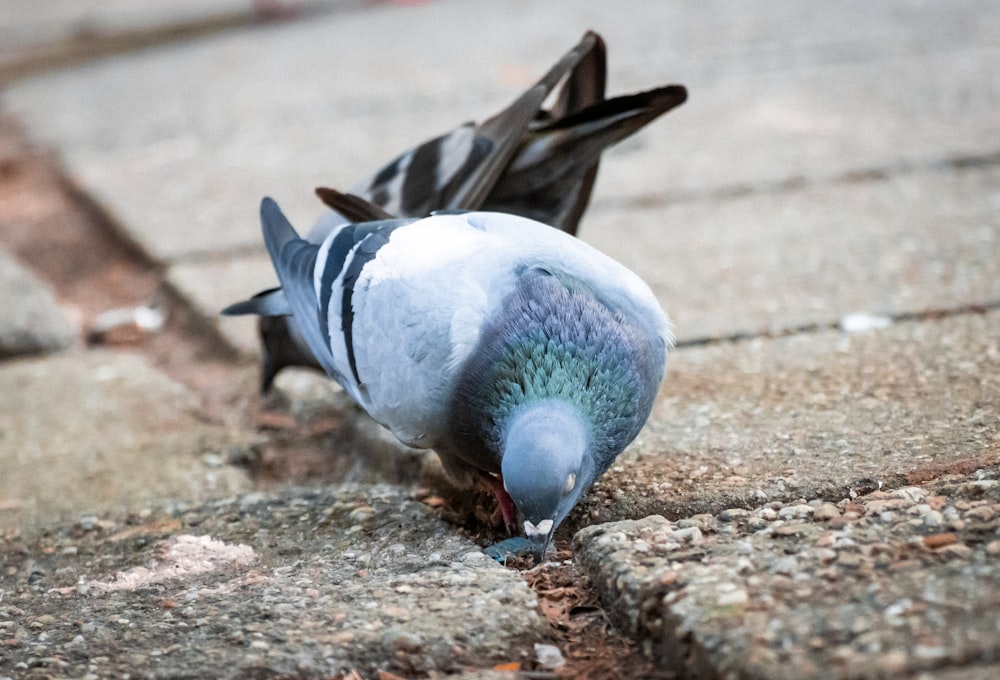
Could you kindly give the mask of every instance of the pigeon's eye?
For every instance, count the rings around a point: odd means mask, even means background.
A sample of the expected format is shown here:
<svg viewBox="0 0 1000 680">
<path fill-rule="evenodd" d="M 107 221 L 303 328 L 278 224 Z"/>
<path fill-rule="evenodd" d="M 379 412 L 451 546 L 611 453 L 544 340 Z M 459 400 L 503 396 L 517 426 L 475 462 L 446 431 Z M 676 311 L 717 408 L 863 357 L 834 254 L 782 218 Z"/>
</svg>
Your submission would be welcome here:
<svg viewBox="0 0 1000 680">
<path fill-rule="evenodd" d="M 567 476 L 565 485 L 564 490 L 564 494 L 568 494 L 570 492 L 575 488 L 576 480 L 576 473 L 572 473 Z"/>
</svg>

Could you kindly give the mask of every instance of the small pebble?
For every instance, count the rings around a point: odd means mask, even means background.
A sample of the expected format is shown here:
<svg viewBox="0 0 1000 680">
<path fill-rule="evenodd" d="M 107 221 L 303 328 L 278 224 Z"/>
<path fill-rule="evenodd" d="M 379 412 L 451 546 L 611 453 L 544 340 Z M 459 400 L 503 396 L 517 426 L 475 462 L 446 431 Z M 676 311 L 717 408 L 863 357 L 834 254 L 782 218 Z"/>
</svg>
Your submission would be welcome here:
<svg viewBox="0 0 1000 680">
<path fill-rule="evenodd" d="M 686 542 L 696 546 L 701 544 L 705 541 L 701 530 L 696 526 L 691 526 L 691 527 L 680 529 L 674 532 L 674 539 L 680 542 Z"/>
<path fill-rule="evenodd" d="M 789 576 L 795 574 L 798 570 L 798 561 L 795 556 L 790 555 L 781 558 L 776 561 L 772 567 L 772 570 L 776 573 Z"/>
<path fill-rule="evenodd" d="M 391 652 L 395 652 L 400 651 L 408 653 L 413 653 L 419 651 L 422 646 L 422 640 L 418 635 L 402 630 L 394 629 L 389 631 L 384 635 L 382 640 L 383 648 Z"/>
<path fill-rule="evenodd" d="M 817 560 L 825 564 L 833 563 L 837 558 L 837 552 L 829 548 L 817 548 L 813 553 Z"/>
<path fill-rule="evenodd" d="M 369 506 L 361 506 L 351 511 L 348 516 L 352 522 L 363 522 L 373 517 L 375 513 L 375 509 Z"/>
<path fill-rule="evenodd" d="M 551 670 L 559 668 L 565 665 L 565 660 L 558 647 L 548 644 L 535 643 L 534 648 L 537 663 L 542 668 L 546 670 Z"/>
<path fill-rule="evenodd" d="M 814 521 L 828 521 L 834 518 L 839 518 L 841 514 L 840 510 L 832 503 L 826 502 L 813 509 L 812 517 Z"/>
<path fill-rule="evenodd" d="M 926 547 L 930 549 L 935 550 L 945 546 L 953 544 L 957 542 L 956 534 L 948 532 L 949 533 L 940 533 L 928 535 L 923 538 L 923 542 Z"/>
<path fill-rule="evenodd" d="M 749 595 L 744 589 L 738 589 L 720 594 L 717 599 L 717 604 L 722 607 L 735 606 L 739 606 L 747 604 L 749 600 Z"/>
<path fill-rule="evenodd" d="M 787 506 L 778 511 L 778 517 L 782 519 L 803 519 L 812 516 L 814 509 L 806 504 L 799 504 Z"/>
<path fill-rule="evenodd" d="M 705 513 L 701 513 L 677 521 L 676 526 L 683 529 L 688 528 L 697 528 L 703 530 L 709 530 L 714 527 L 716 520 L 714 515 Z"/>
<path fill-rule="evenodd" d="M 965 519 L 986 522 L 993 520 L 996 514 L 991 507 L 984 505 L 969 509 L 966 513 L 965 511 Z"/>
<path fill-rule="evenodd" d="M 951 558 L 959 558 L 963 559 L 967 558 L 971 555 L 972 549 L 964 544 L 954 543 L 953 544 L 947 545 L 935 550 L 935 554 L 942 555 Z"/>
<path fill-rule="evenodd" d="M 756 515 L 767 521 L 772 521 L 777 519 L 778 515 L 776 511 L 772 508 L 764 507 L 757 511 Z"/>
<path fill-rule="evenodd" d="M 719 520 L 723 522 L 730 522 L 745 517 L 750 514 L 748 510 L 741 508 L 731 508 L 722 511 L 719 515 Z"/>
<path fill-rule="evenodd" d="M 841 566 L 849 568 L 856 568 L 861 565 L 862 560 L 860 556 L 854 553 L 846 552 L 839 552 L 836 563 Z"/>
</svg>

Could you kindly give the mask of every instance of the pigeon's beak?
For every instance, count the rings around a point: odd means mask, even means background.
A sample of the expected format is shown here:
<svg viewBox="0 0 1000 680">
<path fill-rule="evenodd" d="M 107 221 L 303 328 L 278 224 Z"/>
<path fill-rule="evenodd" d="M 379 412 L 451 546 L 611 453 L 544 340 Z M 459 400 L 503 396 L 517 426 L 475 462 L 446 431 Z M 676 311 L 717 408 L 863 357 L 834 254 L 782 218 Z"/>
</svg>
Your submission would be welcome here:
<svg viewBox="0 0 1000 680">
<path fill-rule="evenodd" d="M 536 525 L 529 521 L 524 522 L 525 533 L 531 544 L 531 546 L 535 565 L 541 563 L 551 540 L 555 528 L 553 520 L 547 519 L 541 521 Z"/>
<path fill-rule="evenodd" d="M 552 537 L 552 532 L 545 534 L 537 534 L 530 537 L 531 546 L 533 555 L 533 561 L 535 565 L 540 564 L 543 560 Z"/>
</svg>

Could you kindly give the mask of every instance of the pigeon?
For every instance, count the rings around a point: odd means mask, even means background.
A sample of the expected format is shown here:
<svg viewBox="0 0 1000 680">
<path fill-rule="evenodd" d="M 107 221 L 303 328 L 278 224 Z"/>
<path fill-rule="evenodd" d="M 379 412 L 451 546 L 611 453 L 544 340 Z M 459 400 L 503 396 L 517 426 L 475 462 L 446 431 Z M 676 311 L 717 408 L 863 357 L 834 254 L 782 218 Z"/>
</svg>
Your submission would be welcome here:
<svg viewBox="0 0 1000 680">
<path fill-rule="evenodd" d="M 589 201 L 603 150 L 627 137 L 688 98 L 682 85 L 669 85 L 635 94 L 605 100 L 606 48 L 600 35 L 589 30 L 544 76 L 506 108 L 480 124 L 468 123 L 406 151 L 345 193 L 321 187 L 315 191 L 329 207 L 306 237 L 316 245 L 344 223 L 373 221 L 395 217 L 424 217 L 435 211 L 459 209 L 503 212 L 529 217 L 574 235 Z M 258 327 L 262 343 L 260 392 L 268 393 L 278 372 L 289 365 L 321 368 L 293 322 L 284 316 L 262 317 Z M 542 107 L 551 94 L 555 101 L 549 109 Z"/>
<path fill-rule="evenodd" d="M 644 426 L 663 378 L 666 355 L 673 343 L 671 323 L 649 287 L 633 272 L 574 236 L 528 218 L 495 212 L 445 211 L 423 218 L 401 218 L 342 225 L 317 244 L 301 239 L 272 199 L 264 198 L 260 210 L 264 241 L 282 286 L 226 308 L 222 313 L 290 316 L 317 363 L 375 420 L 408 446 L 435 450 L 447 474 L 464 486 L 483 479 L 495 492 L 508 529 L 519 512 L 536 564 L 542 560 L 554 532 L 576 503 Z"/>
</svg>

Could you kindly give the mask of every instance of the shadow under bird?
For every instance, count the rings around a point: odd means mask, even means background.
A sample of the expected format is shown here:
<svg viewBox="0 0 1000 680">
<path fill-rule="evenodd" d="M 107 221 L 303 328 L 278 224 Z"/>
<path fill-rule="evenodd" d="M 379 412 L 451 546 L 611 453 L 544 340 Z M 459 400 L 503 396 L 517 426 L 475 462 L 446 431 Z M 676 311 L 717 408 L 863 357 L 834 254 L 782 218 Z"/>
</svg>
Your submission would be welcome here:
<svg viewBox="0 0 1000 680">
<path fill-rule="evenodd" d="M 537 82 L 498 114 L 481 123 L 468 123 L 403 153 L 345 194 L 323 187 L 316 191 L 329 207 L 306 238 L 316 245 L 343 223 L 371 221 L 393 217 L 424 217 L 437 210 L 465 209 L 503 212 L 529 217 L 573 235 L 589 201 L 603 150 L 627 137 L 687 99 L 684 86 L 670 85 L 639 93 L 606 99 L 606 47 L 598 33 L 589 32 Z M 262 342 L 261 391 L 268 392 L 278 371 L 287 366 L 323 367 L 312 354 L 294 320 L 286 316 L 262 317 L 259 328 Z M 542 107 L 551 94 L 553 101 L 549 109 Z"/>
<path fill-rule="evenodd" d="M 264 240 L 282 287 L 227 308 L 223 313 L 291 316 L 316 361 L 371 416 L 407 445 L 436 450 L 446 471 L 461 484 L 483 479 L 494 489 L 508 528 L 519 511 L 536 563 L 541 561 L 555 530 L 586 491 L 639 432 L 648 417 L 664 373 L 666 354 L 673 343 L 670 322 L 648 286 L 630 270 L 571 235 L 527 218 L 492 212 L 450 212 L 419 219 L 395 219 L 339 226 L 317 244 L 300 238 L 272 199 L 265 198 L 260 209 Z"/>
</svg>

